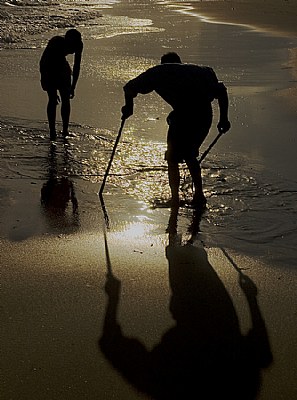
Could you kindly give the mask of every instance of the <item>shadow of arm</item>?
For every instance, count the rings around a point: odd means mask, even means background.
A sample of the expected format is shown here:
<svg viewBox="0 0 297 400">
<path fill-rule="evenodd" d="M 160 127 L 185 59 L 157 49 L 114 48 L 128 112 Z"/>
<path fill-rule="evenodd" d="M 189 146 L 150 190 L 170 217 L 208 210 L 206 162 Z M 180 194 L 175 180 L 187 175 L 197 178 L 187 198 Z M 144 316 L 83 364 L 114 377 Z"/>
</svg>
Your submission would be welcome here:
<svg viewBox="0 0 297 400">
<path fill-rule="evenodd" d="M 111 364 L 125 379 L 139 390 L 144 392 L 148 392 L 149 373 L 148 372 L 148 352 L 143 344 L 138 340 L 134 338 L 129 338 L 124 336 L 121 328 L 117 320 L 118 307 L 119 303 L 121 282 L 111 274 L 108 274 L 108 276 L 105 288 L 108 298 L 105 315 L 102 334 L 99 340 L 99 347 L 104 356 Z"/>
<path fill-rule="evenodd" d="M 257 295 L 257 288 L 252 280 L 245 275 L 241 273 L 239 277 L 240 285 L 246 297 L 249 307 L 251 315 L 252 323 L 252 327 L 249 333 L 248 332 L 248 337 L 250 344 L 254 350 L 258 363 L 262 368 L 266 368 L 273 362 L 273 358 L 271 350 L 270 345 L 268 334 L 265 322 L 263 318 L 258 304 Z"/>
</svg>

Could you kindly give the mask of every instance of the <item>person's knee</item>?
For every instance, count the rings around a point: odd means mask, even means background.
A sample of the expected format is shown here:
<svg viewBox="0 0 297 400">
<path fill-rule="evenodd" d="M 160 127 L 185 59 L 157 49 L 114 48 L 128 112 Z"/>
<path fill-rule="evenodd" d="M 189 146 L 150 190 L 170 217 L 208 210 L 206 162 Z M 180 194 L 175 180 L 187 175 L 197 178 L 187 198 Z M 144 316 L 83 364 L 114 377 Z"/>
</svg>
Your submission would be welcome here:
<svg viewBox="0 0 297 400">
<path fill-rule="evenodd" d="M 179 166 L 178 163 L 170 160 L 167 160 L 168 167 L 169 171 L 177 171 L 179 170 Z"/>
<path fill-rule="evenodd" d="M 61 106 L 63 110 L 70 110 L 70 98 L 68 97 L 61 96 Z"/>
<path fill-rule="evenodd" d="M 48 96 L 48 103 L 55 106 L 57 103 L 57 93 L 54 89 L 54 91 L 49 91 L 47 92 Z"/>
<path fill-rule="evenodd" d="M 190 157 L 192 158 L 187 158 L 186 157 L 185 162 L 189 169 L 200 169 L 200 165 L 196 157 Z"/>
<path fill-rule="evenodd" d="M 70 92 L 68 91 L 60 91 L 60 94 L 61 102 L 66 103 L 70 103 Z"/>
<path fill-rule="evenodd" d="M 48 103 L 48 107 L 52 109 L 55 109 L 57 105 L 57 100 L 54 98 L 49 98 Z"/>
</svg>

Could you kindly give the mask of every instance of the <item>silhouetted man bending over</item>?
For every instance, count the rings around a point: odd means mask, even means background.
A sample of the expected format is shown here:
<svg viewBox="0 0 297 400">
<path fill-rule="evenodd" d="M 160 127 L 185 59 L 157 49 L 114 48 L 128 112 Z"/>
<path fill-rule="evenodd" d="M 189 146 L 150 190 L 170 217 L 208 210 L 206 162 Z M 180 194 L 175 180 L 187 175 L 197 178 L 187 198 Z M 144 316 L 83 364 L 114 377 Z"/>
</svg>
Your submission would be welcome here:
<svg viewBox="0 0 297 400">
<path fill-rule="evenodd" d="M 204 208 L 206 201 L 202 187 L 201 169 L 198 160 L 199 148 L 206 137 L 212 124 L 212 100 L 218 99 L 220 117 L 217 127 L 221 133 L 227 132 L 231 127 L 228 117 L 228 97 L 226 88 L 223 83 L 219 82 L 212 68 L 190 64 L 183 64 L 177 53 L 167 53 L 161 57 L 161 65 L 154 66 L 130 81 L 124 86 L 125 98 L 125 104 L 122 109 L 122 118 L 126 119 L 133 114 L 133 100 L 139 93 L 146 94 L 154 91 L 162 97 L 173 109 L 167 119 L 169 126 L 167 138 L 167 150 L 165 155 L 168 165 L 169 184 L 171 189 L 173 207 L 179 204 L 179 186 L 180 182 L 179 163 L 185 162 L 189 169 L 194 185 L 193 206 Z"/>
<path fill-rule="evenodd" d="M 66 32 L 65 36 L 56 36 L 50 39 L 42 55 L 40 62 L 41 83 L 43 90 L 47 91 L 48 95 L 47 115 L 48 119 L 51 140 L 56 139 L 56 107 L 61 98 L 61 114 L 63 126 L 63 135 L 67 137 L 70 114 L 70 99 L 73 98 L 80 71 L 81 57 L 83 48 L 83 44 L 80 32 L 75 29 L 71 29 Z M 68 54 L 74 54 L 73 74 L 69 64 L 66 59 Z M 58 95 L 58 90 L 60 95 L 60 99 Z"/>
</svg>

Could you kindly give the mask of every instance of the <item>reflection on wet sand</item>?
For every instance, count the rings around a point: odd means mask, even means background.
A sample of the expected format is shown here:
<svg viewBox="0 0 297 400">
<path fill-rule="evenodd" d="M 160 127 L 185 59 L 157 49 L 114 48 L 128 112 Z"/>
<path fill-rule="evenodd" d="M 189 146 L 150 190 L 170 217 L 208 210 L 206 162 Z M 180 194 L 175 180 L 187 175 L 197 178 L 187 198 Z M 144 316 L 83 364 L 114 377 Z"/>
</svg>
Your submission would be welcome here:
<svg viewBox="0 0 297 400">
<path fill-rule="evenodd" d="M 78 202 L 76 197 L 74 184 L 68 175 L 69 163 L 69 159 L 66 145 L 64 146 L 62 158 L 60 161 L 61 165 L 59 165 L 56 146 L 55 144 L 51 143 L 49 148 L 48 161 L 48 177 L 47 181 L 43 186 L 41 190 L 41 200 L 42 210 L 49 228 L 53 231 L 59 230 L 59 232 L 66 233 L 72 233 L 79 229 L 79 223 Z M 71 202 L 71 207 L 68 206 Z"/>
<path fill-rule="evenodd" d="M 231 298 L 223 283 L 210 263 L 202 243 L 197 239 L 201 214 L 194 212 L 192 223 L 189 228 L 190 238 L 185 245 L 181 243 L 177 230 L 178 209 L 174 208 L 171 213 L 168 226 L 169 243 L 166 249 L 166 257 L 168 261 L 171 296 L 169 300 L 169 308 L 175 323 L 163 336 L 150 352 L 140 339 L 125 336 L 117 319 L 117 315 L 120 297 L 121 282 L 112 274 L 110 261 L 108 256 L 108 273 L 105 288 L 108 299 L 103 326 L 103 331 L 99 341 L 99 347 L 106 358 L 121 375 L 136 389 L 156 399 L 185 399 L 197 397 L 211 399 L 221 398 L 255 400 L 261 384 L 261 369 L 268 367 L 273 361 L 266 327 L 257 302 L 257 289 L 254 283 L 237 268 L 239 275 L 239 283 L 248 303 L 251 316 L 252 325 L 248 335 L 243 335 L 240 330 L 239 320 Z"/>
</svg>

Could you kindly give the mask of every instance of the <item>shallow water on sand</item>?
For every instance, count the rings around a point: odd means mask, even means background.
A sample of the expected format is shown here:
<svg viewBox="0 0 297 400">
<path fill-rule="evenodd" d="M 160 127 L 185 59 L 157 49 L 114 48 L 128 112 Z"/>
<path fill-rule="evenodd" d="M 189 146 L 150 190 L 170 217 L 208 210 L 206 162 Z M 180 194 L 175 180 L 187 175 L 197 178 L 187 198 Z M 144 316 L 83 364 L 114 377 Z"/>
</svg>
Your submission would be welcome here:
<svg viewBox="0 0 297 400">
<path fill-rule="evenodd" d="M 0 66 L 2 92 L 8 94 L 0 100 L 1 111 L 0 124 L 1 156 L 0 160 L 2 235 L 18 240 L 23 237 L 7 232 L 4 227 L 18 191 L 34 190 L 36 201 L 30 208 L 31 213 L 40 214 L 40 189 L 52 174 L 58 179 L 65 177 L 76 186 L 78 199 L 88 203 L 90 208 L 98 206 L 96 193 L 104 175 L 118 127 L 123 100 L 122 87 L 126 81 L 157 62 L 160 55 L 170 49 L 179 51 L 184 61 L 212 65 L 229 90 L 232 131 L 221 139 L 202 164 L 205 192 L 208 199 L 208 206 L 200 225 L 202 240 L 209 246 L 228 247 L 290 267 L 296 266 L 296 244 L 297 184 L 294 173 L 296 164 L 295 147 L 288 145 L 294 139 L 296 116 L 284 102 L 274 95 L 290 85 L 290 69 L 280 64 L 286 61 L 288 49 L 297 45 L 292 40 L 267 36 L 243 28 L 203 23 L 196 16 L 180 14 L 177 18 L 176 9 L 167 8 L 170 2 L 124 2 L 115 6 L 98 19 L 84 20 L 81 27 L 85 41 L 84 62 L 72 114 L 71 135 L 65 142 L 59 137 L 56 143 L 50 145 L 44 116 L 46 100 L 40 90 L 37 63 L 45 42 L 52 32 L 44 31 L 30 37 L 25 43 L 21 40 L 4 45 L 9 48 L 2 51 Z M 154 201 L 166 201 L 169 196 L 166 165 L 164 159 L 166 128 L 165 118 L 169 108 L 153 95 L 137 98 L 134 116 L 126 122 L 124 130 L 106 187 L 106 196 L 111 216 L 124 206 L 118 199 L 134 199 L 137 214 L 146 218 L 146 224 L 156 223 L 156 215 L 151 212 Z M 191 181 L 184 167 L 181 194 L 186 199 L 192 196 Z M 179 210 L 179 222 L 186 227 L 192 218 L 192 210 L 184 207 Z M 57 233 L 60 226 L 41 225 L 33 234 Z M 78 223 L 69 217 L 67 234 L 83 229 L 83 222 Z M 214 126 L 202 150 L 207 147 L 216 134 L 215 127 L 217 113 L 215 105 Z M 10 97 L 21 85 L 27 89 L 25 96 L 21 92 L 17 98 Z M 15 226 L 22 217 L 21 206 L 10 229 L 16 231 Z M 160 7 L 159 17 L 152 21 L 152 7 Z M 160 216 L 168 215 L 169 209 L 158 209 Z M 279 128 L 281 126 L 284 140 L 279 142 Z M 24 47 L 33 51 L 23 53 Z M 112 37 L 113 49 L 108 40 Z M 175 20 L 168 17 L 174 13 Z M 158 227 L 163 232 L 166 226 Z"/>
<path fill-rule="evenodd" d="M 208 206 L 200 225 L 200 236 L 206 246 L 231 247 L 240 251 L 289 266 L 295 266 L 295 253 L 297 202 L 297 183 L 287 180 L 280 181 L 278 176 L 263 173 L 262 167 L 251 163 L 240 155 L 221 154 L 209 154 L 202 168 L 205 193 L 208 199 Z M 39 213 L 40 191 L 46 181 L 52 178 L 60 179 L 65 178 L 77 187 L 77 198 L 83 198 L 84 182 L 88 182 L 94 189 L 83 200 L 89 202 L 89 206 L 96 207 L 96 193 L 101 185 L 114 141 L 114 133 L 108 130 L 96 129 L 84 126 L 72 125 L 73 135 L 65 141 L 59 138 L 57 142 L 49 145 L 46 128 L 40 122 L 40 128 L 28 126 L 28 120 L 22 127 L 19 120 L 0 122 L 1 133 L 2 153 L 0 175 L 3 183 L 1 193 L 1 207 L 4 217 L 13 205 L 14 191 L 26 192 L 33 185 L 37 185 L 35 207 Z M 138 139 L 127 133 L 119 146 L 106 186 L 105 195 L 108 211 L 113 216 L 124 204 L 118 205 L 122 194 L 135 200 L 138 205 L 134 210 L 139 218 L 148 225 L 154 222 L 156 215 L 150 215 L 155 203 L 160 203 L 159 214 L 169 214 L 169 209 L 161 207 L 169 197 L 166 165 L 163 159 L 165 143 Z M 187 169 L 183 168 L 182 173 L 181 197 L 185 200 L 190 199 L 192 195 L 191 181 Z M 179 224 L 185 228 L 189 226 L 193 212 L 190 208 L 181 207 L 179 211 Z M 53 222 L 49 225 L 42 226 L 33 234 L 62 233 L 61 225 Z M 83 229 L 83 225 L 76 225 L 72 217 L 67 217 L 68 221 L 63 232 L 69 234 Z M 123 225 L 123 221 L 112 217 L 112 228 L 118 229 L 118 224 Z M 20 240 L 18 235 L 9 235 L 14 240 Z M 24 219 L 22 212 L 17 216 L 20 221 Z M 160 233 L 165 232 L 166 226 L 161 226 Z M 124 215 L 125 221 L 128 225 L 129 217 Z"/>
</svg>

